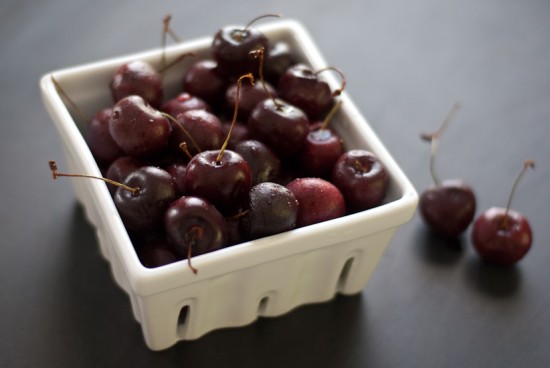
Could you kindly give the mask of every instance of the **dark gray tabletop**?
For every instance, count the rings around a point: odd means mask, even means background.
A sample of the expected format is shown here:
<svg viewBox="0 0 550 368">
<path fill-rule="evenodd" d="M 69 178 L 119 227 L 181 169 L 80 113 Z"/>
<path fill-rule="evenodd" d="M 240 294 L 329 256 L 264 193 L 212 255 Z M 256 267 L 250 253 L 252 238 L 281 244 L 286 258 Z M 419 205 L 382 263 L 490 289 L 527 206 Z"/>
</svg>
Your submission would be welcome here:
<svg viewBox="0 0 550 368">
<path fill-rule="evenodd" d="M 268 4 L 252 1 L 92 1 L 76 0 L 26 1 L 4 0 L 0 2 L 1 158 L 1 191 L 0 222 L 3 239 L 0 250 L 0 367 L 382 367 L 547 367 L 550 361 L 550 289 L 549 285 L 550 241 L 548 183 L 550 179 L 550 3 L 546 0 L 434 1 L 395 2 L 381 1 L 281 1 Z M 185 40 L 211 34 L 228 23 L 244 23 L 258 14 L 277 12 L 305 23 L 327 60 L 346 72 L 349 94 L 419 191 L 431 184 L 428 169 L 429 147 L 419 139 L 419 133 L 437 128 L 455 100 L 463 106 L 442 140 L 436 166 L 442 177 L 462 177 L 476 189 L 480 211 L 494 205 L 505 205 L 512 182 L 525 159 L 534 158 L 538 165 L 519 186 L 513 205 L 530 219 L 534 234 L 533 250 L 517 266 L 505 270 L 480 262 L 466 234 L 457 248 L 430 236 L 418 216 L 398 230 L 374 274 L 361 294 L 299 309 L 277 319 L 261 319 L 250 326 L 213 332 L 198 341 L 180 343 L 167 351 L 153 353 L 145 347 L 139 325 L 133 318 L 128 297 L 113 282 L 108 265 L 100 256 L 93 228 L 86 222 L 68 181 L 52 182 L 45 162 L 52 158 L 64 163 L 59 138 L 41 102 L 38 85 L 39 76 L 52 70 L 160 46 L 161 17 L 171 12 L 174 30 Z"/>
</svg>

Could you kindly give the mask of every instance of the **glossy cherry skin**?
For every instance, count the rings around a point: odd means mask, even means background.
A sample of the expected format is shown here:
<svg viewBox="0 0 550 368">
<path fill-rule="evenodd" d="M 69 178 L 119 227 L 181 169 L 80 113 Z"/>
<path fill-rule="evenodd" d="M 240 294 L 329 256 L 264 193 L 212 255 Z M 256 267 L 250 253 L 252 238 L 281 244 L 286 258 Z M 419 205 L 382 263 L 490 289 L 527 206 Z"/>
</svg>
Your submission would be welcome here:
<svg viewBox="0 0 550 368">
<path fill-rule="evenodd" d="M 274 154 L 270 148 L 261 142 L 256 140 L 245 140 L 234 146 L 234 151 L 242 156 L 247 162 L 251 170 L 252 178 L 252 186 L 263 182 L 270 181 L 274 181 L 279 177 L 281 168 L 281 163 L 278 157 Z"/>
<path fill-rule="evenodd" d="M 341 217 L 346 214 L 346 207 L 344 197 L 338 188 L 330 182 L 320 178 L 297 178 L 285 186 L 295 195 L 299 205 L 299 209 L 297 219 L 297 227 L 302 227 Z"/>
<path fill-rule="evenodd" d="M 164 218 L 164 225 L 166 232 L 172 241 L 178 255 L 187 259 L 189 248 L 191 246 L 191 254 L 195 256 L 213 251 L 225 246 L 228 241 L 228 237 L 225 219 L 213 205 L 201 198 L 190 196 L 183 196 L 171 203 L 166 212 Z"/>
<path fill-rule="evenodd" d="M 161 111 L 166 113 L 175 118 L 178 114 L 191 110 L 201 110 L 212 111 L 211 107 L 203 100 L 186 92 L 182 92 L 174 98 L 169 100 L 162 105 Z"/>
<path fill-rule="evenodd" d="M 204 59 L 193 64 L 187 71 L 184 77 L 183 83 L 183 87 L 185 91 L 207 102 L 211 107 L 215 108 L 222 102 L 226 88 L 227 82 L 220 74 L 218 70 L 217 64 L 214 60 L 208 59 Z"/>
<path fill-rule="evenodd" d="M 157 238 L 153 239 L 150 239 L 138 245 L 136 251 L 141 263 L 148 268 L 155 268 L 179 261 L 181 258 L 176 255 L 165 239 L 161 238 Z"/>
<path fill-rule="evenodd" d="M 115 103 L 125 97 L 132 95 L 139 95 L 156 108 L 159 108 L 163 99 L 163 90 L 162 79 L 159 73 L 147 62 L 137 60 L 121 65 L 114 74 L 110 83 L 111 92 Z"/>
<path fill-rule="evenodd" d="M 419 206 L 421 216 L 430 229 L 436 233 L 448 237 L 457 237 L 466 230 L 474 218 L 476 207 L 476 198 L 474 192 L 470 187 L 460 180 L 444 180 L 438 185 L 434 185 L 423 192 L 420 197 Z"/>
<path fill-rule="evenodd" d="M 272 182 L 265 182 L 256 185 L 250 189 L 248 204 L 248 210 L 241 220 L 241 229 L 245 238 L 250 240 L 259 238 L 284 232 L 295 228 L 297 220 L 299 206 L 295 196 L 290 190 L 283 186 Z"/>
<path fill-rule="evenodd" d="M 161 152 L 166 149 L 172 128 L 167 118 L 149 104 L 141 97 L 136 95 L 132 95 L 122 99 L 114 106 L 109 125 L 110 133 L 114 140 L 122 149 L 127 155 L 138 158 L 151 157 Z"/>
<path fill-rule="evenodd" d="M 388 174 L 386 169 L 379 159 L 375 155 L 369 151 L 356 149 L 348 151 L 342 154 L 335 163 L 332 174 L 332 183 L 338 187 L 345 198 L 348 211 L 352 212 L 356 212 L 372 208 L 381 204 L 386 194 L 388 183 Z"/>
<path fill-rule="evenodd" d="M 107 165 L 111 163 L 116 159 L 124 154 L 123 150 L 119 147 L 112 137 L 109 128 L 109 123 L 113 109 L 110 107 L 101 110 L 96 113 L 88 125 L 85 135 L 86 141 L 94 157 L 100 165 Z"/>
<path fill-rule="evenodd" d="M 172 132 L 169 140 L 172 150 L 181 153 L 180 144 L 185 142 L 190 153 L 194 155 L 202 151 L 217 149 L 221 147 L 223 143 L 224 135 L 221 122 L 216 115 L 205 110 L 189 110 L 176 116 L 176 122 L 170 121 L 172 128 Z"/>
<path fill-rule="evenodd" d="M 531 247 L 533 237 L 531 228 L 527 219 L 520 213 L 510 209 L 507 214 L 504 208 L 493 207 L 479 215 L 474 222 L 471 235 L 472 243 L 479 255 L 485 260 L 491 263 L 504 266 L 511 266 L 520 260 L 527 254 Z"/>
<path fill-rule="evenodd" d="M 291 51 L 289 44 L 283 41 L 279 41 L 274 43 L 269 50 L 267 55 L 267 59 L 264 64 L 264 74 L 269 81 L 275 85 L 278 85 L 279 79 L 281 75 L 293 65 L 297 63 Z"/>
<path fill-rule="evenodd" d="M 215 34 L 211 48 L 213 53 L 213 57 L 218 64 L 218 69 L 221 74 L 229 78 L 236 78 L 249 72 L 254 73 L 258 70 L 259 61 L 252 56 L 249 52 L 263 49 L 268 50 L 269 42 L 266 36 L 261 32 L 253 28 L 244 29 L 244 27 L 236 26 L 226 26 L 220 30 Z"/>
<path fill-rule="evenodd" d="M 153 166 L 144 166 L 128 175 L 124 182 L 125 185 L 134 188 L 139 188 L 139 192 L 134 194 L 127 190 L 119 187 L 115 193 L 114 198 L 114 202 L 123 221 L 128 230 L 139 232 L 145 232 L 155 230 L 162 224 L 164 212 L 168 206 L 176 197 L 174 180 L 170 174 L 164 170 Z"/>
<path fill-rule="evenodd" d="M 189 162 L 183 179 L 184 189 L 185 193 L 203 198 L 214 205 L 223 215 L 233 215 L 239 212 L 245 203 L 251 186 L 251 171 L 247 162 L 238 154 L 230 150 L 225 150 L 220 160 L 218 161 L 219 150 L 213 150 L 209 151 L 204 151 L 194 156 Z"/>
<path fill-rule="evenodd" d="M 334 98 L 329 85 L 318 77 L 310 68 L 303 64 L 296 64 L 288 69 L 280 78 L 278 88 L 280 97 L 303 110 L 308 116 L 310 120 L 322 119 L 334 104 Z"/>
<path fill-rule="evenodd" d="M 248 126 L 251 137 L 261 141 L 267 145 L 278 155 L 283 158 L 291 156 L 300 150 L 309 132 L 309 121 L 305 113 L 298 108 L 283 101 L 278 99 L 278 105 L 271 99 L 266 99 L 256 105 L 248 120 Z"/>
<path fill-rule="evenodd" d="M 306 176 L 326 178 L 330 178 L 336 160 L 344 153 L 344 148 L 342 140 L 331 128 L 319 129 L 319 124 L 312 126 L 308 135 L 300 152 L 299 161 L 302 169 Z"/>
<path fill-rule="evenodd" d="M 248 118 L 252 111 L 258 103 L 268 98 L 277 94 L 275 88 L 266 81 L 265 86 L 268 92 L 266 92 L 262 83 L 251 84 L 247 83 L 241 85 L 238 102 L 239 103 L 238 110 L 238 119 L 242 121 L 247 121 Z M 238 87 L 237 83 L 232 83 L 227 89 L 225 96 L 225 106 L 226 110 L 229 114 L 233 113 L 235 107 Z"/>
<path fill-rule="evenodd" d="M 124 182 L 124 181 L 129 174 L 143 166 L 145 166 L 145 163 L 129 156 L 121 156 L 112 162 L 109 166 L 105 175 L 105 177 L 116 182 L 120 183 Z M 108 188 L 113 196 L 118 187 L 109 183 Z"/>
</svg>

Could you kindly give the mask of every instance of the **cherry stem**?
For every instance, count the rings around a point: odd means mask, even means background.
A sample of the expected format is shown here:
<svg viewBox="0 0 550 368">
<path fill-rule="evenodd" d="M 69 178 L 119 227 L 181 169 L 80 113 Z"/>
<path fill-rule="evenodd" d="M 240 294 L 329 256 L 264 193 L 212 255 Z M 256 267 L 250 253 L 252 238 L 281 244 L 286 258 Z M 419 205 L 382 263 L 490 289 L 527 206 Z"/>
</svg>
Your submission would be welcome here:
<svg viewBox="0 0 550 368">
<path fill-rule="evenodd" d="M 162 61 L 162 65 L 159 71 L 159 73 L 163 73 L 167 70 L 183 60 L 187 57 L 197 55 L 193 52 L 187 52 L 189 53 L 185 53 L 179 56 L 168 64 L 167 63 L 166 65 L 164 60 Z"/>
<path fill-rule="evenodd" d="M 331 109 L 325 118 L 319 130 L 324 130 L 328 128 L 328 126 L 332 120 L 333 117 L 339 109 L 342 103 L 341 99 L 340 101 L 339 99 Z"/>
<path fill-rule="evenodd" d="M 188 149 L 187 144 L 186 142 L 182 142 L 179 144 L 179 148 L 187 155 L 189 159 L 192 159 L 193 156 L 192 155 Z"/>
<path fill-rule="evenodd" d="M 281 17 L 281 15 L 279 14 L 264 14 L 253 19 L 247 24 L 243 30 L 243 34 L 244 32 L 245 34 L 252 25 L 253 24 L 259 20 L 268 17 Z"/>
<path fill-rule="evenodd" d="M 421 134 L 421 139 L 425 140 L 430 141 L 431 145 L 430 162 L 430 172 L 433 181 L 436 186 L 440 185 L 440 181 L 435 172 L 435 157 L 437 149 L 439 139 L 441 135 L 447 127 L 450 122 L 455 114 L 460 108 L 460 104 L 456 101 L 447 114 L 442 124 L 436 131 L 429 133 L 425 133 Z"/>
<path fill-rule="evenodd" d="M 186 235 L 188 239 L 187 259 L 189 268 L 193 271 L 194 275 L 198 273 L 198 269 L 193 266 L 191 262 L 192 256 L 193 247 L 198 239 L 202 238 L 204 233 L 204 229 L 202 227 L 198 226 L 191 226 Z"/>
<path fill-rule="evenodd" d="M 313 73 L 313 74 L 317 75 L 325 71 L 333 71 L 337 73 L 340 76 L 341 80 L 341 86 L 332 93 L 334 97 L 339 96 L 343 91 L 344 90 L 347 83 L 345 75 L 337 68 L 333 66 L 330 66 L 323 68 Z"/>
<path fill-rule="evenodd" d="M 266 48 L 262 47 L 258 50 L 254 50 L 249 53 L 255 58 L 259 58 L 260 59 L 259 66 L 259 75 L 262 86 L 265 92 L 273 102 L 279 112 L 281 109 L 282 111 L 283 105 L 277 101 L 267 88 L 263 73 L 265 56 L 265 49 Z"/>
<path fill-rule="evenodd" d="M 140 191 L 140 187 L 131 187 L 116 181 L 106 178 L 89 175 L 83 174 L 72 174 L 60 172 L 59 173 L 57 165 L 55 160 L 51 160 L 48 162 L 51 171 L 53 179 L 55 180 L 60 177 L 77 177 L 84 178 L 97 179 L 105 182 L 122 188 L 130 192 L 133 196 L 139 195 Z"/>
<path fill-rule="evenodd" d="M 216 163 L 221 163 L 221 159 L 229 142 L 233 129 L 237 119 L 239 100 L 240 91 L 243 79 L 245 78 L 249 79 L 250 83 L 254 86 L 254 77 L 252 73 L 247 74 L 243 75 L 238 79 L 237 84 L 237 89 L 236 94 L 234 111 L 232 121 L 226 138 L 224 142 L 216 159 Z"/>
<path fill-rule="evenodd" d="M 507 229 L 508 227 L 508 213 L 510 209 L 511 205 L 511 202 L 517 186 L 524 174 L 529 168 L 534 169 L 535 165 L 535 161 L 533 160 L 525 160 L 524 164 L 522 169 L 516 178 L 512 187 L 511 193 L 510 193 L 501 225 L 502 230 L 503 229 Z"/>
<path fill-rule="evenodd" d="M 187 129 L 186 129 L 173 117 L 169 114 L 164 112 L 160 112 L 160 114 L 164 116 L 173 122 L 189 139 L 193 145 L 195 149 L 199 152 L 203 152 L 202 151 L 201 149 Z M 180 143 L 180 147 L 181 149 L 181 145 Z"/>
<path fill-rule="evenodd" d="M 54 77 L 52 74 L 51 79 L 56 89 L 56 90 L 61 96 L 64 101 L 69 104 L 71 108 L 78 116 L 82 121 L 87 121 L 89 120 L 78 106 L 72 100 Z"/>
</svg>

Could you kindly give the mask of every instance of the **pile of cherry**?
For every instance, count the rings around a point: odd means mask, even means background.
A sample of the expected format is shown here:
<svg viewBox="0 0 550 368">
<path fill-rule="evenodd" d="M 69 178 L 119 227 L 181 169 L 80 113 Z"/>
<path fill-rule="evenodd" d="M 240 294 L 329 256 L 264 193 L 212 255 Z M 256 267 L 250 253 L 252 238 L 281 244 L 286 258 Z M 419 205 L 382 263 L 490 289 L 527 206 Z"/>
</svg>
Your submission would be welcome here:
<svg viewBox="0 0 550 368">
<path fill-rule="evenodd" d="M 388 181 L 386 169 L 374 154 L 365 150 L 346 150 L 341 139 L 329 124 L 342 102 L 338 97 L 345 85 L 345 77 L 334 67 L 316 70 L 296 60 L 285 42 L 271 43 L 266 36 L 249 24 L 245 27 L 226 27 L 216 32 L 211 45 L 211 57 L 194 61 L 181 77 L 182 91 L 177 97 L 165 100 L 163 86 L 163 70 L 156 70 L 147 62 L 136 60 L 120 66 L 109 83 L 115 105 L 99 111 L 91 121 L 85 133 L 85 138 L 109 185 L 116 206 L 144 266 L 155 267 L 187 258 L 191 269 L 197 272 L 191 263 L 192 257 L 228 246 L 336 218 L 377 206 L 384 200 Z M 341 89 L 333 90 L 318 74 L 331 71 L 338 73 L 342 81 Z M 53 177 L 78 175 L 61 173 L 51 161 Z"/>
</svg>

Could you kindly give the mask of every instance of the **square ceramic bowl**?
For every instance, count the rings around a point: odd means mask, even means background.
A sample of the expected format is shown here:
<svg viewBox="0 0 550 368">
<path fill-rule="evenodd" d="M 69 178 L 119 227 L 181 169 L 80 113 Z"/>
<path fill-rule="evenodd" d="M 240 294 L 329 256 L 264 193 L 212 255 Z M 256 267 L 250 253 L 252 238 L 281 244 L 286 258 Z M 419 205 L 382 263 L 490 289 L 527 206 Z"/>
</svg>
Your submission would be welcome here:
<svg viewBox="0 0 550 368">
<path fill-rule="evenodd" d="M 343 104 L 331 126 L 341 135 L 347 149 L 364 148 L 376 154 L 387 168 L 390 176 L 389 190 L 383 204 L 376 208 L 322 223 L 244 243 L 193 258 L 194 266 L 201 271 L 194 275 L 185 260 L 150 270 L 141 264 L 105 184 L 96 180 L 73 180 L 76 196 L 83 206 L 87 218 L 95 228 L 101 253 L 110 265 L 115 282 L 129 295 L 134 317 L 141 325 L 146 344 L 153 350 L 165 349 L 179 341 L 196 339 L 215 329 L 247 325 L 258 318 L 279 316 L 305 304 L 329 301 L 338 293 L 347 295 L 359 293 L 364 288 L 397 228 L 410 220 L 416 208 L 418 197 L 414 188 L 348 96 L 345 91 L 341 97 Z M 137 59 L 146 60 L 158 68 L 163 50 L 158 49 L 56 71 L 44 76 L 40 83 L 44 103 L 61 137 L 68 171 L 100 176 L 101 172 L 81 133 L 87 123 L 72 115 L 52 82 L 52 75 L 86 116 L 91 116 L 101 108 L 112 105 L 108 83 L 116 68 L 126 62 Z M 291 20 L 284 20 L 257 26 L 270 40 L 287 42 L 299 60 L 309 64 L 315 70 L 328 65 L 301 23 Z M 195 52 L 199 58 L 209 55 L 210 37 L 174 45 L 166 50 L 168 61 L 186 52 Z M 165 76 L 165 95 L 170 98 L 179 92 L 183 71 L 191 61 L 169 70 Z M 324 73 L 326 80 L 334 90 L 339 87 L 339 81 Z"/>
</svg>

